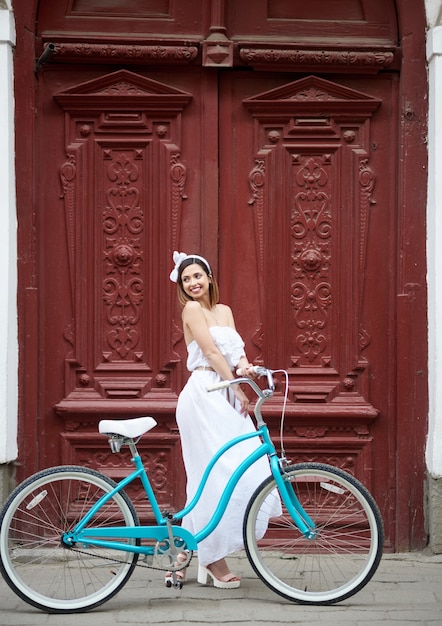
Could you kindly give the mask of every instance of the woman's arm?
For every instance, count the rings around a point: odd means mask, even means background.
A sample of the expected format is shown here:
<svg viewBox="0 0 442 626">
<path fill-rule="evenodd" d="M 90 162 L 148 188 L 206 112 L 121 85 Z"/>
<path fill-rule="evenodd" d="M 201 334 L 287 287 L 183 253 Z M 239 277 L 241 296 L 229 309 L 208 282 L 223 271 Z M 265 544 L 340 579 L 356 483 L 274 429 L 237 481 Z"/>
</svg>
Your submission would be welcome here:
<svg viewBox="0 0 442 626">
<path fill-rule="evenodd" d="M 237 365 L 237 369 L 241 369 L 241 375 L 246 376 L 253 378 L 256 376 L 251 369 L 253 366 L 249 361 L 247 357 L 245 351 L 244 354 L 240 359 Z M 227 317 L 229 321 L 229 325 L 236 330 L 233 314 L 230 308 L 226 305 L 222 305 L 226 308 Z"/>
</svg>

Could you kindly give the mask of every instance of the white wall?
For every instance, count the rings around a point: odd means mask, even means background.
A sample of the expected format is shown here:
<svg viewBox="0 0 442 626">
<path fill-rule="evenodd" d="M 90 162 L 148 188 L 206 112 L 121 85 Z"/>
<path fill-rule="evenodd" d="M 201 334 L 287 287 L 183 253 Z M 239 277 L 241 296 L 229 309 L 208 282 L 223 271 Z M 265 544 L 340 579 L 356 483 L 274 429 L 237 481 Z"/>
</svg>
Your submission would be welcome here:
<svg viewBox="0 0 442 626">
<path fill-rule="evenodd" d="M 13 87 L 13 48 L 15 44 L 15 28 L 9 0 L 0 0 L 0 175 L 0 266 L 1 270 L 0 283 L 0 463 L 6 463 L 17 458 L 17 394 L 18 390 L 17 361 L 18 348 L 17 341 L 17 268 L 15 178 L 14 159 L 14 110 Z"/>
<path fill-rule="evenodd" d="M 440 22 L 442 5 L 441 0 L 425 0 L 425 5 L 427 20 L 427 24 L 429 28 L 433 27 Z"/>
<path fill-rule="evenodd" d="M 442 26 L 440 26 L 442 4 L 441 0 L 426 0 L 427 15 L 430 28 L 427 34 L 427 53 L 429 88 L 428 139 L 428 189 L 427 212 L 427 270 L 428 292 L 429 391 L 429 425 L 426 456 L 427 467 L 430 475 L 435 478 L 442 478 Z"/>
</svg>

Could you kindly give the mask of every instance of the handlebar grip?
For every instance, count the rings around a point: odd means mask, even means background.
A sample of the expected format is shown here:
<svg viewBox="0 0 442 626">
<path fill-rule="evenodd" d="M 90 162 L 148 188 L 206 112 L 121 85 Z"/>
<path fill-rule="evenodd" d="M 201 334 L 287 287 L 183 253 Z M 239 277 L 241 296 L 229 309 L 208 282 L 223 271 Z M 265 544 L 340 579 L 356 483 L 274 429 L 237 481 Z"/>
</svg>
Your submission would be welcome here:
<svg viewBox="0 0 442 626">
<path fill-rule="evenodd" d="M 254 374 L 262 375 L 268 371 L 264 367 L 257 365 L 253 365 L 250 369 Z M 242 368 L 238 368 L 235 373 L 239 376 L 243 376 L 243 370 Z"/>
<path fill-rule="evenodd" d="M 226 388 L 230 386 L 231 382 L 230 380 L 225 380 L 206 387 L 206 391 L 209 392 Z"/>
</svg>

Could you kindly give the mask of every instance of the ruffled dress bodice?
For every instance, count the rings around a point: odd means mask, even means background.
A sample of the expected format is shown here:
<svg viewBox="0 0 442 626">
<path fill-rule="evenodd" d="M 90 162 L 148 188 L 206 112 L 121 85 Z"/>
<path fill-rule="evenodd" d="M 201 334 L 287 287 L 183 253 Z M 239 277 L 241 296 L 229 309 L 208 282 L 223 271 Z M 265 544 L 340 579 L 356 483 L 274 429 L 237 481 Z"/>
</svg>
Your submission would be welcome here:
<svg viewBox="0 0 442 626">
<path fill-rule="evenodd" d="M 226 326 L 211 326 L 209 330 L 213 338 L 215 343 L 231 369 L 237 365 L 241 357 L 245 355 L 244 348 L 244 343 L 241 337 L 234 328 Z M 187 367 L 189 371 L 193 371 L 198 367 L 204 366 L 208 367 L 209 364 L 197 342 L 194 339 L 187 347 L 188 352 Z"/>
</svg>

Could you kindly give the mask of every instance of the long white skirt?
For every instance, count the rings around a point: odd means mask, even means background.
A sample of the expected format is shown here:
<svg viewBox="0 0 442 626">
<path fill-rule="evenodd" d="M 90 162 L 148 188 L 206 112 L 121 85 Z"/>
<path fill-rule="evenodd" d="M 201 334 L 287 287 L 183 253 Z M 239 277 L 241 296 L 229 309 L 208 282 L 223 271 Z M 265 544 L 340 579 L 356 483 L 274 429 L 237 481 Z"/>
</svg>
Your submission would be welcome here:
<svg viewBox="0 0 442 626">
<path fill-rule="evenodd" d="M 230 404 L 225 391 L 206 392 L 206 387 L 220 380 L 215 372 L 198 370 L 193 372 L 179 397 L 176 416 L 181 438 L 183 458 L 187 476 L 187 505 L 193 499 L 204 472 L 211 459 L 225 443 L 237 436 L 256 430 L 251 418 L 240 414 L 238 401 L 235 407 Z M 234 491 L 228 506 L 220 522 L 213 532 L 197 546 L 199 562 L 205 566 L 243 548 L 242 528 L 245 511 L 249 501 L 256 488 L 271 474 L 267 458 L 263 457 L 254 463 L 241 478 Z M 260 439 L 256 437 L 233 447 L 221 457 L 212 471 L 205 489 L 196 507 L 183 519 L 182 526 L 194 534 L 200 531 L 209 522 L 230 477 L 243 460 L 259 445 Z M 281 506 L 278 494 L 274 491 L 267 500 L 266 505 L 270 517 L 281 515 Z M 259 537 L 264 536 L 269 519 L 263 521 L 263 527 L 258 530 Z M 234 393 L 228 390 L 232 398 Z"/>
</svg>

